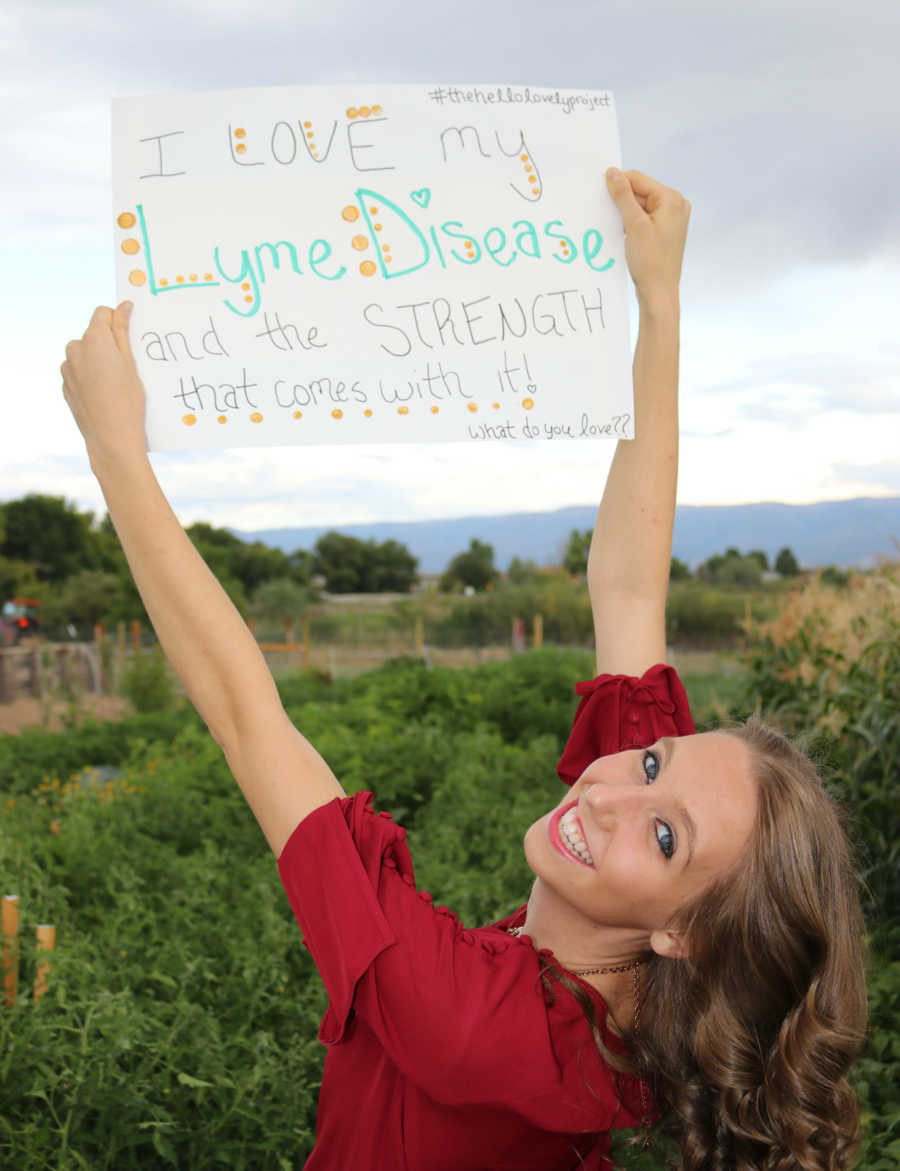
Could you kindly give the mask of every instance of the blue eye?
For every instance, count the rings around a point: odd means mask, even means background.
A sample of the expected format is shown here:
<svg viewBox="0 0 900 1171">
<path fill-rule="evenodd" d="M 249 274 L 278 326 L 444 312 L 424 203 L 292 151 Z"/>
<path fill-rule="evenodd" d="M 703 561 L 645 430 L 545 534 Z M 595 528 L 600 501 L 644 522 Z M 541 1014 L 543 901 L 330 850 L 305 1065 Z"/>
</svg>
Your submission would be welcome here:
<svg viewBox="0 0 900 1171">
<path fill-rule="evenodd" d="M 644 754 L 643 761 L 643 765 L 647 783 L 651 783 L 657 779 L 659 772 L 660 763 L 658 755 L 649 751 Z"/>
<path fill-rule="evenodd" d="M 670 860 L 675 851 L 675 838 L 670 827 L 664 822 L 660 821 L 656 823 L 656 836 L 659 847 L 666 860 Z"/>
</svg>

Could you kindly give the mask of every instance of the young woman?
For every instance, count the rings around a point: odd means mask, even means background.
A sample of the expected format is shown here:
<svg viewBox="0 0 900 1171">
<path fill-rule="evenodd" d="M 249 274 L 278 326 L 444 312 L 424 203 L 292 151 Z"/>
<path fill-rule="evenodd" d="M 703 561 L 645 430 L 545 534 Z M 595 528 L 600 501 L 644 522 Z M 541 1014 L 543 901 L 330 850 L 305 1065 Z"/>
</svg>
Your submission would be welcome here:
<svg viewBox="0 0 900 1171">
<path fill-rule="evenodd" d="M 858 1109 L 844 1076 L 863 1042 L 865 1002 L 859 904 L 842 826 L 810 763 L 777 733 L 757 723 L 697 736 L 680 681 L 665 662 L 664 617 L 676 493 L 679 281 L 691 206 L 678 192 L 634 170 L 607 180 L 624 222 L 627 259 L 641 310 L 634 364 L 636 440 L 619 443 L 597 517 L 588 570 L 599 677 L 575 688 L 582 697 L 558 773 L 570 787 L 557 806 L 527 830 L 524 850 L 536 877 L 527 904 L 498 924 L 469 931 L 416 887 L 403 829 L 373 810 L 368 792 L 348 798 L 326 763 L 288 720 L 256 642 L 178 524 L 153 475 L 144 447 L 144 395 L 128 340 L 128 305 L 98 309 L 81 341 L 70 343 L 62 370 L 65 392 L 158 638 L 228 762 L 278 860 L 282 881 L 330 996 L 319 1038 L 329 1047 L 320 1097 L 317 1144 L 306 1167 L 320 1171 L 559 1171 L 608 1168 L 609 1131 L 658 1121 L 678 1139 L 684 1169 L 837 1171 L 851 1165 L 858 1142 Z"/>
</svg>

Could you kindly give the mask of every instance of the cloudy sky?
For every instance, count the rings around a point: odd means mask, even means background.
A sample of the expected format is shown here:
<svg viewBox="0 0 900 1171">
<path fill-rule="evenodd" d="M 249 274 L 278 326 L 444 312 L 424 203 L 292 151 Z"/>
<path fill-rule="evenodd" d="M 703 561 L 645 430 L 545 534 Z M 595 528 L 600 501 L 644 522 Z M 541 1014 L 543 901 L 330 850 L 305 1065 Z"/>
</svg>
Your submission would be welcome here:
<svg viewBox="0 0 900 1171">
<path fill-rule="evenodd" d="M 900 7 L 892 0 L 860 0 L 848 9 L 830 0 L 759 0 L 739 6 L 715 0 L 557 0 L 551 3 L 458 0 L 452 7 L 398 0 L 388 4 L 163 0 L 142 7 L 92 0 L 6 0 L 0 66 L 3 119 L 2 233 L 5 401 L 0 430 L 0 501 L 35 491 L 64 496 L 84 508 L 103 509 L 76 429 L 61 398 L 59 370 L 67 340 L 81 334 L 96 303 L 114 303 L 109 107 L 110 98 L 258 86 L 352 82 L 496 82 L 570 89 L 608 89 L 615 93 L 624 167 L 639 169 L 686 194 L 693 208 L 682 282 L 681 418 L 682 452 L 679 500 L 688 505 L 900 495 L 900 168 L 896 124 Z M 613 449 L 587 440 L 555 444 L 240 449 L 152 456 L 161 480 L 184 524 L 201 518 L 242 530 L 552 509 L 599 500 Z M 636 337 L 637 305 L 632 301 L 632 343 Z"/>
</svg>

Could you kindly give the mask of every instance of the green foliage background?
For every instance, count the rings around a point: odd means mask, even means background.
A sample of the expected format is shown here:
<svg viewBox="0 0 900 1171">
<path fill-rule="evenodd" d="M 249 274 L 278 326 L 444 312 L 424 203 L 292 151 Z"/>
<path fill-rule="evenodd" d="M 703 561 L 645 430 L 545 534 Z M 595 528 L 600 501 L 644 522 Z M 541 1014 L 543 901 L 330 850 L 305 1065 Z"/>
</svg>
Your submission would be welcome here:
<svg viewBox="0 0 900 1171">
<path fill-rule="evenodd" d="M 274 861 L 216 746 L 190 708 L 184 708 L 52 735 L 40 731 L 0 739 L 0 868 L 6 893 L 19 893 L 22 919 L 21 992 L 14 1007 L 0 1011 L 0 1167 L 31 1171 L 65 1168 L 117 1171 L 159 1168 L 285 1170 L 300 1166 L 311 1148 L 323 1050 L 315 1039 L 325 997 L 280 885 Z M 531 879 L 520 846 L 524 830 L 560 797 L 555 765 L 577 706 L 571 684 L 594 673 L 584 653 L 549 649 L 473 670 L 432 670 L 406 659 L 355 679 L 332 682 L 309 674 L 280 681 L 287 712 L 329 761 L 349 793 L 366 788 L 407 827 L 419 884 L 473 925 L 503 915 L 526 899 Z M 900 967 L 890 959 L 897 903 L 870 909 L 876 928 L 872 982 L 873 1036 L 858 1082 L 867 1117 L 866 1171 L 896 1167 L 900 1134 L 897 1025 L 900 1014 Z M 864 764 L 850 743 L 847 759 L 835 757 L 835 784 L 865 795 L 855 814 L 874 868 L 891 869 L 870 821 L 884 822 L 900 747 L 879 682 L 879 668 L 853 692 L 857 723 L 870 718 L 889 743 L 872 771 L 873 798 L 854 770 Z M 713 723 L 713 708 L 747 715 L 766 679 L 766 655 L 788 653 L 774 646 L 757 648 L 748 692 L 738 696 L 734 680 L 702 692 L 686 678 L 700 728 Z M 55 922 L 58 936 L 47 995 L 38 1006 L 31 1003 L 36 923 Z M 662 1153 L 636 1154 L 620 1139 L 617 1158 L 629 1168 L 662 1167 Z M 895 645 L 885 686 L 895 687 L 898 671 Z"/>
</svg>

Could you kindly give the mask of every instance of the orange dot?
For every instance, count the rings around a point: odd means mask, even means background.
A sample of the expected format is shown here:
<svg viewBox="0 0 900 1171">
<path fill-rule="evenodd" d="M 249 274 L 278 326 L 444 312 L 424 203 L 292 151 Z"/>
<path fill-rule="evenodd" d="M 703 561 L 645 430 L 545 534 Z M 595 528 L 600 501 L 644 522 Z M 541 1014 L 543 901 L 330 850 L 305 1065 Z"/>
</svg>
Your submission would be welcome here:
<svg viewBox="0 0 900 1171">
<path fill-rule="evenodd" d="M 435 405 L 431 406 L 430 411 L 433 415 L 439 413 L 439 407 Z"/>
<path fill-rule="evenodd" d="M 467 408 L 470 412 L 475 413 L 477 412 L 478 408 L 476 404 L 470 402 L 467 406 Z"/>
<path fill-rule="evenodd" d="M 146 274 L 141 270 L 132 270 L 129 275 L 129 281 L 132 285 L 139 286 L 143 285 L 146 281 Z"/>
<path fill-rule="evenodd" d="M 198 274 L 191 274 L 190 276 L 190 280 L 191 282 L 195 282 L 199 280 Z"/>
<path fill-rule="evenodd" d="M 244 138 L 246 135 L 246 130 L 243 128 L 236 128 L 233 135 L 237 138 Z"/>
<path fill-rule="evenodd" d="M 245 298 L 244 299 L 245 303 L 252 303 L 253 299 L 253 295 L 248 294 L 243 297 Z"/>
<path fill-rule="evenodd" d="M 375 275 L 376 270 L 376 266 L 374 262 L 375 261 L 367 260 L 360 264 L 359 269 L 362 275 L 367 276 Z"/>
<path fill-rule="evenodd" d="M 373 206 L 369 208 L 370 214 L 374 215 L 378 214 L 378 208 Z"/>
<path fill-rule="evenodd" d="M 318 158 L 320 153 L 316 150 L 312 150 L 312 155 L 314 158 Z"/>
<path fill-rule="evenodd" d="M 373 413 L 372 410 L 368 408 L 364 410 L 364 415 L 367 419 L 368 418 L 372 417 Z"/>
<path fill-rule="evenodd" d="M 351 107 L 346 110 L 346 116 L 350 119 L 355 119 L 358 115 L 359 111 L 355 107 Z"/>
<path fill-rule="evenodd" d="M 353 248 L 359 251 L 365 250 L 369 245 L 369 239 L 364 235 L 359 235 L 353 236 L 352 243 Z"/>
<path fill-rule="evenodd" d="M 492 403 L 493 409 L 497 410 L 500 409 L 500 404 L 497 402 Z"/>
<path fill-rule="evenodd" d="M 140 249 L 140 245 L 137 239 L 131 238 L 127 238 L 122 243 L 121 247 L 123 252 L 130 255 L 136 254 Z"/>
<path fill-rule="evenodd" d="M 225 424 L 227 421 L 227 417 L 224 415 L 219 415 L 217 418 L 217 423 L 221 424 Z"/>
<path fill-rule="evenodd" d="M 193 414 L 187 414 L 182 417 L 182 422 L 187 426 L 192 426 L 196 424 L 197 420 L 196 416 Z"/>
<path fill-rule="evenodd" d="M 204 276 L 204 280 L 210 283 L 213 279 L 213 274 L 207 272 Z"/>
<path fill-rule="evenodd" d="M 391 263 L 393 258 L 390 254 L 384 256 L 384 263 L 387 264 Z"/>
<path fill-rule="evenodd" d="M 371 114 L 371 109 L 367 106 L 362 106 L 358 112 L 360 117 L 364 118 L 368 118 Z"/>
<path fill-rule="evenodd" d="M 534 193 L 536 193 L 540 191 L 539 185 L 535 182 L 531 184 L 531 188 Z"/>
<path fill-rule="evenodd" d="M 168 283 L 169 283 L 167 278 L 161 278 L 159 282 L 160 286 L 164 287 L 168 285 Z"/>
<path fill-rule="evenodd" d="M 310 128 L 312 125 L 311 121 L 307 120 L 303 123 L 304 128 Z"/>
<path fill-rule="evenodd" d="M 263 415 L 257 411 L 252 413 L 249 417 L 251 422 L 255 424 L 261 423 L 263 420 Z"/>
<path fill-rule="evenodd" d="M 343 417 L 343 411 L 339 408 L 334 408 L 331 413 L 332 418 L 339 420 Z"/>
<path fill-rule="evenodd" d="M 235 152 L 238 154 L 242 154 L 246 153 L 247 148 L 245 144 L 241 143 L 238 143 L 235 148 Z"/>
<path fill-rule="evenodd" d="M 375 223 L 373 226 L 375 231 L 379 231 L 378 232 L 382 231 L 382 225 L 379 223 Z"/>
<path fill-rule="evenodd" d="M 183 275 L 180 275 L 176 277 L 176 283 L 181 284 L 183 284 L 185 279 Z"/>
<path fill-rule="evenodd" d="M 242 290 L 246 291 L 250 290 L 251 286 L 252 285 L 248 282 L 243 282 L 241 285 Z"/>
<path fill-rule="evenodd" d="M 372 114 L 376 116 L 380 115 L 383 111 L 382 105 L 374 105 L 372 108 Z"/>
<path fill-rule="evenodd" d="M 391 247 L 389 244 L 385 244 L 383 245 L 382 246 L 382 251 L 386 253 L 390 253 Z"/>
<path fill-rule="evenodd" d="M 126 212 L 120 214 L 117 219 L 118 226 L 125 228 L 131 228 L 136 222 L 136 218 L 132 212 Z"/>
<path fill-rule="evenodd" d="M 355 222 L 359 217 L 360 213 L 358 208 L 352 205 L 344 207 L 341 214 L 343 219 L 348 222 Z"/>
<path fill-rule="evenodd" d="M 526 398 L 522 400 L 522 405 L 524 409 L 529 410 L 533 408 L 534 404 L 534 400 L 531 398 Z"/>
<path fill-rule="evenodd" d="M 306 136 L 309 140 L 314 138 L 314 132 L 310 130 L 306 132 Z"/>
<path fill-rule="evenodd" d="M 520 155 L 520 157 L 521 161 L 526 162 L 528 161 L 529 157 L 527 153 L 524 153 Z"/>
<path fill-rule="evenodd" d="M 524 169 L 526 173 L 530 174 L 534 172 L 534 167 L 530 164 L 526 164 Z"/>
<path fill-rule="evenodd" d="M 297 419 L 301 419 L 302 417 L 302 412 L 296 409 L 293 413 L 293 418 Z"/>
<path fill-rule="evenodd" d="M 406 405 L 398 407 L 397 413 L 400 415 L 408 415 L 409 411 L 408 407 Z"/>
</svg>

